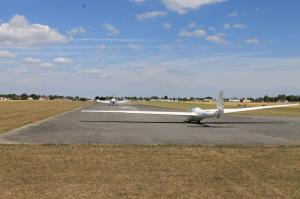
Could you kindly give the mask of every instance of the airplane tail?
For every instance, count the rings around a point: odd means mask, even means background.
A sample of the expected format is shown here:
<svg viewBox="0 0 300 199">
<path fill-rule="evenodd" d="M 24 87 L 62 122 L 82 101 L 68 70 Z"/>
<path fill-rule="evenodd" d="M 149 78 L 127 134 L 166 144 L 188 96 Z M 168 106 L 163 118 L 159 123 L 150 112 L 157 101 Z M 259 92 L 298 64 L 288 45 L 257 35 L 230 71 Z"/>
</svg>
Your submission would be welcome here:
<svg viewBox="0 0 300 199">
<path fill-rule="evenodd" d="M 217 102 L 217 108 L 220 115 L 224 114 L 224 95 L 222 90 L 219 94 L 219 96 Z"/>
</svg>

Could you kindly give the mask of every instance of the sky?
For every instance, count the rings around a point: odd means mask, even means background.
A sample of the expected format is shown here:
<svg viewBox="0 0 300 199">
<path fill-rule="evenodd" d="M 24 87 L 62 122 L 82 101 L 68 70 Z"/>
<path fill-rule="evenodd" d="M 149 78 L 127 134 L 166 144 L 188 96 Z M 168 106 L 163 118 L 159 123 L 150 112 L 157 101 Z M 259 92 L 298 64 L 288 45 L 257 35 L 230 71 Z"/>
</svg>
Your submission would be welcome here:
<svg viewBox="0 0 300 199">
<path fill-rule="evenodd" d="M 165 96 L 175 97 L 192 96 L 197 97 L 214 96 L 222 89 L 227 97 L 238 97 L 286 94 L 300 95 L 300 28 L 299 24 L 300 14 L 300 1 L 296 0 L 250 0 L 107 0 L 1 0 L 0 13 L 0 93 L 23 93 L 54 94 L 89 97 L 114 95 L 121 96 Z"/>
</svg>

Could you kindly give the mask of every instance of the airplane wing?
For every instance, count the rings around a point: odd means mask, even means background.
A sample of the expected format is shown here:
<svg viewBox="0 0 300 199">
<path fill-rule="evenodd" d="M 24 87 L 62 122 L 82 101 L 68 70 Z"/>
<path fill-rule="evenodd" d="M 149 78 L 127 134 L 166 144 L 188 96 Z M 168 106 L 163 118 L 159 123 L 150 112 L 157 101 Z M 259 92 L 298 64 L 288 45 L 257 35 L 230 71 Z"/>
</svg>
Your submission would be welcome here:
<svg viewBox="0 0 300 199">
<path fill-rule="evenodd" d="M 121 104 L 129 102 L 129 100 L 124 100 L 120 101 L 117 101 L 117 104 Z"/>
<path fill-rule="evenodd" d="M 117 113 L 134 114 L 140 114 L 157 115 L 169 115 L 186 116 L 196 116 L 197 114 L 193 112 L 178 112 L 160 111 L 117 111 L 99 110 L 83 110 L 80 112 L 93 113 Z"/>
<path fill-rule="evenodd" d="M 98 100 L 96 102 L 107 104 L 110 104 L 112 102 L 108 101 Z"/>
<path fill-rule="evenodd" d="M 167 115 L 186 116 L 196 116 L 199 114 L 196 112 L 181 112 L 161 111 L 125 111 L 111 110 L 113 111 L 107 110 L 83 110 L 80 112 L 93 113 L 115 113 L 134 114 L 139 114 L 158 115 Z M 257 110 L 264 109 L 277 108 L 282 107 L 297 106 L 300 104 L 286 104 L 282 105 L 277 105 L 267 106 L 251 107 L 247 108 L 231 109 L 224 109 L 224 113 L 233 113 L 247 111 Z M 203 111 L 209 111 L 214 112 L 219 110 L 217 109 L 209 109 Z"/>
<path fill-rule="evenodd" d="M 275 105 L 267 106 L 251 107 L 247 108 L 231 109 L 224 109 L 224 113 L 233 113 L 246 111 L 259 110 L 264 109 L 277 108 L 284 107 L 297 106 L 300 104 L 285 104 L 281 105 Z"/>
</svg>

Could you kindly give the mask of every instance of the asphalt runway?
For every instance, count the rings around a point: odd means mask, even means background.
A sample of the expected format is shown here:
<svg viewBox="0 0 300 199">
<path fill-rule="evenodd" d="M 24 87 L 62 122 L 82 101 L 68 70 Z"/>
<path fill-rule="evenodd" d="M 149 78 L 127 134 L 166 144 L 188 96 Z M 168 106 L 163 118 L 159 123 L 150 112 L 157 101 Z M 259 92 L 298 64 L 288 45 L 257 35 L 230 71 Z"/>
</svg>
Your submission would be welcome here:
<svg viewBox="0 0 300 199">
<path fill-rule="evenodd" d="M 204 125 L 194 124 L 184 122 L 185 118 L 178 116 L 142 115 L 131 114 L 101 113 L 83 113 L 79 110 L 75 110 L 55 117 L 44 120 L 4 134 L 0 135 L 0 143 L 16 143 L 39 144 L 202 144 L 213 145 L 217 144 L 224 145 L 232 144 L 237 145 L 287 145 L 300 143 L 300 117 L 249 116 L 227 115 L 217 119 L 208 119 L 203 121 Z M 111 110 L 166 110 L 166 109 L 129 105 L 131 104 L 113 107 L 100 104 L 94 104 L 83 109 L 91 109 L 100 110 L 104 109 Z"/>
</svg>

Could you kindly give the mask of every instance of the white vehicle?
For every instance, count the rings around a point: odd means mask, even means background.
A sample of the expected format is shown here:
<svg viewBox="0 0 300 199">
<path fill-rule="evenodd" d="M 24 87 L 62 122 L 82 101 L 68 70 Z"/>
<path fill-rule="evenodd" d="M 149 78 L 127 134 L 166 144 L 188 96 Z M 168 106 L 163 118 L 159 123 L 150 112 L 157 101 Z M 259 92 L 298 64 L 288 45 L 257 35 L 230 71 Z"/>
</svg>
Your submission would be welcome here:
<svg viewBox="0 0 300 199">
<path fill-rule="evenodd" d="M 82 112 L 91 113 L 113 113 L 134 114 L 140 114 L 161 115 L 169 115 L 182 116 L 186 116 L 187 118 L 186 122 L 196 122 L 200 123 L 203 119 L 216 117 L 218 118 L 222 116 L 223 114 L 240 112 L 247 111 L 275 108 L 283 107 L 296 106 L 300 104 L 289 104 L 275 105 L 267 106 L 251 107 L 247 108 L 231 109 L 224 109 L 224 102 L 223 91 L 219 92 L 219 96 L 216 109 L 208 109 L 204 110 L 198 107 L 191 109 L 191 111 L 185 112 L 162 111 L 133 111 L 105 110 L 82 110 Z"/>
<path fill-rule="evenodd" d="M 129 102 L 129 100 L 122 100 L 120 101 L 115 98 L 115 97 L 114 95 L 112 99 L 103 101 L 104 100 L 96 100 L 96 102 L 107 104 L 111 106 L 117 106 L 117 105 Z"/>
</svg>

